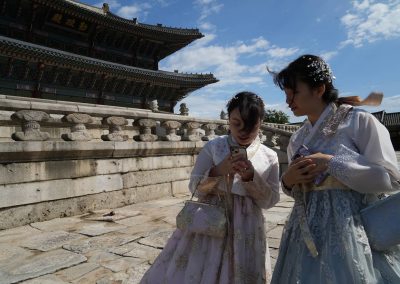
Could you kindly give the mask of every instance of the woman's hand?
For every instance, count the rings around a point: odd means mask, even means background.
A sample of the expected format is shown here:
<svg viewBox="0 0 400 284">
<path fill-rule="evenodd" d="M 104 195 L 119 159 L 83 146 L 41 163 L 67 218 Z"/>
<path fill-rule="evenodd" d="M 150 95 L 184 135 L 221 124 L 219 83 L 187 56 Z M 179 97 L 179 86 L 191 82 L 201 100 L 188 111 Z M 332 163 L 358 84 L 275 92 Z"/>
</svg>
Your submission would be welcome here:
<svg viewBox="0 0 400 284">
<path fill-rule="evenodd" d="M 324 172 L 328 169 L 329 161 L 334 157 L 331 155 L 325 154 L 318 152 L 320 153 L 317 153 L 304 157 L 306 159 L 310 159 L 315 166 L 310 172 L 310 174 L 316 174 L 316 175 Z"/>
<path fill-rule="evenodd" d="M 243 156 L 239 155 L 232 158 L 232 167 L 235 173 L 241 176 L 242 181 L 246 182 L 252 180 L 254 176 L 254 168 L 251 162 Z"/>
<path fill-rule="evenodd" d="M 327 170 L 329 161 L 334 156 L 330 155 L 321 153 L 316 153 L 311 155 L 299 158 L 292 162 L 288 169 L 282 176 L 282 180 L 285 186 L 292 188 L 295 184 L 308 183 L 313 181 L 317 175 Z"/>
<path fill-rule="evenodd" d="M 284 172 L 282 176 L 282 180 L 285 186 L 291 188 L 296 184 L 307 183 L 312 182 L 316 174 L 311 174 L 311 172 L 316 166 L 311 159 L 307 159 L 302 157 L 295 160 L 289 165 L 288 169 Z"/>
<path fill-rule="evenodd" d="M 237 155 L 233 156 L 229 153 L 220 163 L 211 169 L 209 175 L 210 177 L 221 176 L 229 174 L 239 174 L 243 181 L 248 181 L 253 179 L 254 173 L 254 168 L 251 162 L 247 160 L 245 156 L 241 155 Z"/>
<path fill-rule="evenodd" d="M 219 163 L 219 164 L 215 166 L 210 170 L 209 175 L 210 177 L 223 176 L 234 172 L 232 166 L 232 157 L 230 153 Z"/>
</svg>

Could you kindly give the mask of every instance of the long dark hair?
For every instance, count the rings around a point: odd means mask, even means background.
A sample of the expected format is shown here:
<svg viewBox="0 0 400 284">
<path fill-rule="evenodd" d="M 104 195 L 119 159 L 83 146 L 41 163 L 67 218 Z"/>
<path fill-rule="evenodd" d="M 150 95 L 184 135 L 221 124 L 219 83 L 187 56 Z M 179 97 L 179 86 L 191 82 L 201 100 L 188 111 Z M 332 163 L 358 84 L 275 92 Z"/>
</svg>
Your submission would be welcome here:
<svg viewBox="0 0 400 284">
<path fill-rule="evenodd" d="M 296 82 L 301 81 L 307 84 L 312 89 L 316 88 L 322 85 L 325 85 L 325 91 L 322 97 L 323 100 L 326 104 L 337 101 L 338 97 L 338 90 L 334 87 L 333 82 L 334 77 L 329 66 L 321 57 L 307 54 L 301 56 L 292 62 L 285 68 L 278 73 L 270 72 L 273 76 L 274 83 L 283 90 L 286 88 L 296 91 Z"/>
<path fill-rule="evenodd" d="M 257 95 L 251 92 L 244 91 L 237 94 L 232 98 L 231 98 L 227 104 L 227 109 L 229 117 L 234 109 L 238 108 L 242 119 L 244 123 L 244 127 L 243 130 L 248 133 L 252 131 L 259 120 L 263 120 L 265 115 L 265 106 L 263 100 Z"/>
</svg>

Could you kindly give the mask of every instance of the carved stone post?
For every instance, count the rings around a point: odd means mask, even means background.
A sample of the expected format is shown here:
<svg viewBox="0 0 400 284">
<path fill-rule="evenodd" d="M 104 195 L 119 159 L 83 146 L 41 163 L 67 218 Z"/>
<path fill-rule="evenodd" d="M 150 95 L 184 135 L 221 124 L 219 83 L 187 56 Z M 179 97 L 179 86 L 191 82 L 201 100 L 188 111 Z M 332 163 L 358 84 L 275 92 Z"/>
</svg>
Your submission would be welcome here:
<svg viewBox="0 0 400 284">
<path fill-rule="evenodd" d="M 158 136 L 153 134 L 152 135 L 151 129 L 154 127 L 156 127 L 156 121 L 151 119 L 140 119 L 134 122 L 134 124 L 138 126 L 139 126 L 140 135 L 139 136 L 139 140 L 145 142 L 152 142 L 157 140 Z"/>
<path fill-rule="evenodd" d="M 40 126 L 39 122 L 43 121 L 47 121 L 50 117 L 47 113 L 40 111 L 26 110 L 22 110 L 12 114 L 11 119 L 22 122 L 22 132 L 16 132 L 12 134 L 12 139 L 19 141 L 41 141 L 48 140 L 50 136 L 49 133 L 40 131 Z"/>
<path fill-rule="evenodd" d="M 127 125 L 128 123 L 127 119 L 126 119 L 122 117 L 118 117 L 112 116 L 113 117 L 108 117 L 103 119 L 102 122 L 103 125 L 109 125 L 109 134 L 106 134 L 101 136 L 102 140 L 107 141 L 124 141 L 128 140 L 128 135 L 124 135 L 123 133 L 122 126 Z"/>
<path fill-rule="evenodd" d="M 261 144 L 262 143 L 264 143 L 267 139 L 266 134 L 265 136 L 263 132 L 260 128 L 259 132 L 259 136 Z"/>
<path fill-rule="evenodd" d="M 264 134 L 265 132 L 266 141 L 265 139 L 265 144 L 270 147 L 274 147 L 277 146 L 276 143 L 276 139 L 274 138 L 275 134 L 274 132 L 270 131 L 265 131 Z"/>
<path fill-rule="evenodd" d="M 201 136 L 198 130 L 200 128 L 201 124 L 197 122 L 186 122 L 184 126 L 187 130 L 187 132 L 183 139 L 186 141 L 199 141 L 201 140 Z"/>
<path fill-rule="evenodd" d="M 216 133 L 215 135 L 215 130 L 217 129 L 217 125 L 213 123 L 209 123 L 202 126 L 202 129 L 206 130 L 205 131 L 205 136 L 202 137 L 202 140 L 205 141 L 209 141 L 217 137 Z"/>
<path fill-rule="evenodd" d="M 290 137 L 291 136 L 281 135 L 280 134 L 278 141 L 278 145 L 280 146 L 280 150 L 285 151 L 286 151 L 289 143 Z"/>
<path fill-rule="evenodd" d="M 62 134 L 62 138 L 66 141 L 89 141 L 93 138 L 92 137 L 88 132 L 86 128 L 85 124 L 92 123 L 93 119 L 90 115 L 81 113 L 74 113 L 66 115 L 62 119 L 62 121 L 67 122 L 72 124 L 71 129 L 71 133 Z"/>
<path fill-rule="evenodd" d="M 167 129 L 167 134 L 164 138 L 164 140 L 169 141 L 181 141 L 181 136 L 177 135 L 177 128 L 179 128 L 181 127 L 181 123 L 177 121 L 166 121 L 162 123 L 162 126 Z"/>
</svg>

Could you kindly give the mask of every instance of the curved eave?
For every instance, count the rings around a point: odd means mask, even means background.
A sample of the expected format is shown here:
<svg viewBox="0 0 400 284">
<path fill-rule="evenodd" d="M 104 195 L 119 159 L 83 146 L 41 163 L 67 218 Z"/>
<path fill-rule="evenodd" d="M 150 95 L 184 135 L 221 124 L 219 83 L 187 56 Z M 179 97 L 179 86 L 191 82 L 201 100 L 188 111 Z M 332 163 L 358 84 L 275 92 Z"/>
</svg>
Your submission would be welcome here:
<svg viewBox="0 0 400 284">
<path fill-rule="evenodd" d="M 191 29 L 167 27 L 160 25 L 155 25 L 145 24 L 122 18 L 110 12 L 104 13 L 102 9 L 78 2 L 71 0 L 32 0 L 35 2 L 57 9 L 68 9 L 70 14 L 79 17 L 89 17 L 94 22 L 98 23 L 98 24 L 107 26 L 112 29 L 119 29 L 136 34 L 145 35 L 150 38 L 153 38 L 159 40 L 160 38 L 167 39 L 172 42 L 177 40 L 181 41 L 185 38 L 189 43 L 204 36 L 200 33 L 198 29 Z"/>
<path fill-rule="evenodd" d="M 111 74 L 111 76 L 117 76 L 125 78 L 129 80 L 135 80 L 145 82 L 162 82 L 169 85 L 173 85 L 180 88 L 197 89 L 209 84 L 219 81 L 211 74 L 187 74 L 163 71 L 155 71 L 119 64 L 78 55 L 21 41 L 6 37 L 0 35 L 0 54 L 10 57 L 52 65 L 95 73 Z"/>
</svg>

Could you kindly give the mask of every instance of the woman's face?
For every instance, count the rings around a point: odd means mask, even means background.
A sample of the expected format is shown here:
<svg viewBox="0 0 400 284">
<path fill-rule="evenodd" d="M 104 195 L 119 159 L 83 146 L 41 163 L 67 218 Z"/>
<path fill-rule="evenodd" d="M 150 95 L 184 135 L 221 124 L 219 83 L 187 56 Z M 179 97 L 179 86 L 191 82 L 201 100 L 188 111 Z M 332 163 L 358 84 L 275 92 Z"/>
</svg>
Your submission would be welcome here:
<svg viewBox="0 0 400 284">
<path fill-rule="evenodd" d="M 296 90 L 288 89 L 284 89 L 286 96 L 286 102 L 291 110 L 295 116 L 301 116 L 313 114 L 322 101 L 322 94 L 320 88 L 316 88 L 312 89 L 304 82 L 298 81 L 296 84 Z"/>
<path fill-rule="evenodd" d="M 258 135 L 261 123 L 260 119 L 250 132 L 246 132 L 243 130 L 244 126 L 244 123 L 241 117 L 240 113 L 239 108 L 234 108 L 229 115 L 229 127 L 231 134 L 238 143 L 239 144 L 243 146 L 247 146 L 251 144 L 255 139 Z"/>
</svg>

